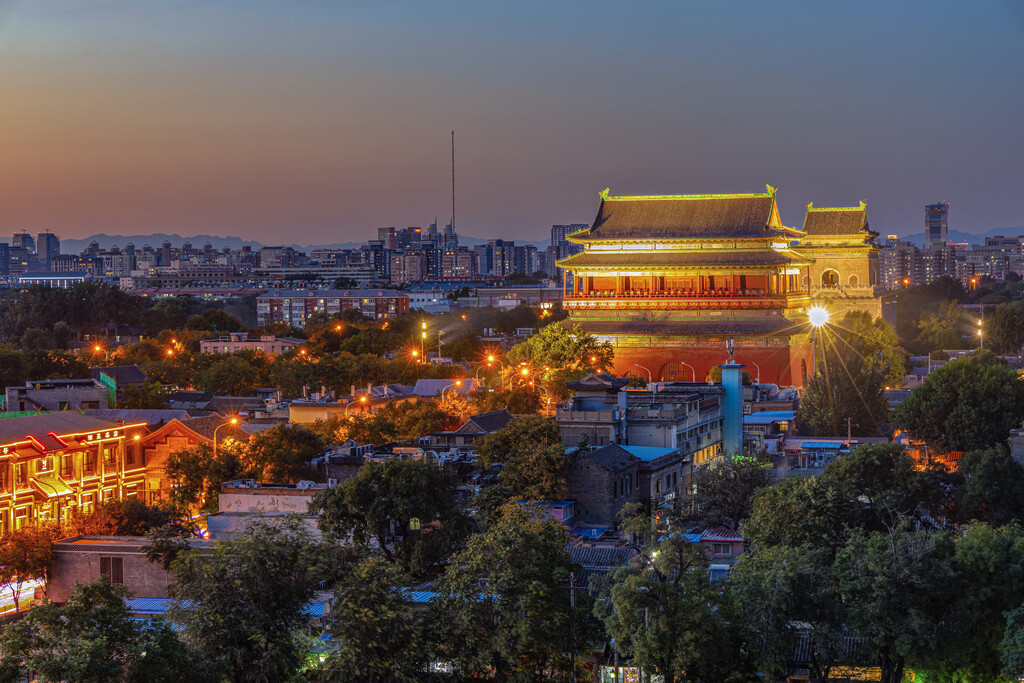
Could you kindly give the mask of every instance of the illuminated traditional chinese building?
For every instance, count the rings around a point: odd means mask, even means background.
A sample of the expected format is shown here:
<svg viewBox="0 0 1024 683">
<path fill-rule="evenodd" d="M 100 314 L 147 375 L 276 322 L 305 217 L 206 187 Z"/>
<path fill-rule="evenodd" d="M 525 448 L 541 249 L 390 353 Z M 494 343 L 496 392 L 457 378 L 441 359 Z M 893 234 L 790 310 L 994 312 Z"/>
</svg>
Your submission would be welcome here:
<svg viewBox="0 0 1024 683">
<path fill-rule="evenodd" d="M 881 283 L 879 277 L 879 248 L 874 241 L 878 234 L 869 228 L 866 206 L 862 201 L 858 207 L 828 208 L 815 208 L 808 203 L 803 230 L 805 234 L 796 248 L 800 253 L 814 261 L 809 270 L 811 292 L 814 303 L 828 308 L 833 317 L 840 317 L 846 310 L 865 310 L 876 316 L 881 315 Z"/>
<path fill-rule="evenodd" d="M 669 381 L 702 381 L 712 368 L 725 362 L 727 341 L 735 339 L 735 360 L 766 382 L 803 385 L 812 365 L 812 345 L 806 311 L 811 302 L 809 287 L 812 260 L 790 247 L 806 233 L 781 224 L 773 186 L 767 192 L 747 194 L 613 197 L 605 189 L 594 225 L 571 235 L 568 240 L 584 246 L 584 251 L 558 262 L 567 272 L 564 307 L 571 313 L 567 325 L 580 324 L 585 331 L 615 346 L 615 373 Z"/>
<path fill-rule="evenodd" d="M 96 502 L 142 496 L 145 466 L 139 440 L 146 430 L 146 424 L 121 424 L 66 411 L 33 416 L 0 420 L 0 534 L 41 523 L 67 519 L 73 507 L 89 511 Z"/>
</svg>

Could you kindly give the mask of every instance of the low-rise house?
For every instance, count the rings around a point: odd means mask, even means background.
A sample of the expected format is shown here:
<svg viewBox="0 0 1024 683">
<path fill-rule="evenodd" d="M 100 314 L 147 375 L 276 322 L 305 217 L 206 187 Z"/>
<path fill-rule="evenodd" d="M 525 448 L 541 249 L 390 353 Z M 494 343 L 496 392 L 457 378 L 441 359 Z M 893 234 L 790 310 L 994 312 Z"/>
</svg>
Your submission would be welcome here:
<svg viewBox="0 0 1024 683">
<path fill-rule="evenodd" d="M 640 460 L 618 445 L 610 444 L 598 449 L 573 453 L 567 475 L 568 498 L 575 501 L 576 524 L 602 526 L 614 526 L 618 520 L 618 513 L 625 504 L 638 502 L 641 498 L 640 473 Z"/>
<path fill-rule="evenodd" d="M 150 542 L 145 537 L 77 536 L 59 540 L 52 544 L 52 566 L 47 578 L 47 598 L 56 603 L 66 603 L 77 583 L 92 583 L 104 575 L 108 576 L 112 584 L 125 586 L 134 596 L 152 598 L 168 598 L 168 588 L 173 582 L 173 574 L 163 569 L 161 562 L 147 562 L 145 548 Z M 207 546 L 210 542 L 200 539 L 190 539 L 190 546 L 195 547 Z"/>
<path fill-rule="evenodd" d="M 233 353 L 244 350 L 258 350 L 272 356 L 297 348 L 305 344 L 305 340 L 292 337 L 277 337 L 273 335 L 262 335 L 257 339 L 250 339 L 247 332 L 233 332 L 215 339 L 207 339 L 200 342 L 200 353 L 217 353 L 224 354 Z"/>
<path fill-rule="evenodd" d="M 109 407 L 107 387 L 92 378 L 85 379 L 40 380 L 30 381 L 22 386 L 6 386 L 5 410 L 12 412 L 74 411 Z"/>
<path fill-rule="evenodd" d="M 430 445 L 437 450 L 447 450 L 471 447 L 474 442 L 480 438 L 498 431 L 508 425 L 515 417 L 505 408 L 472 416 L 455 431 L 446 431 L 431 433 L 429 440 Z"/>
</svg>

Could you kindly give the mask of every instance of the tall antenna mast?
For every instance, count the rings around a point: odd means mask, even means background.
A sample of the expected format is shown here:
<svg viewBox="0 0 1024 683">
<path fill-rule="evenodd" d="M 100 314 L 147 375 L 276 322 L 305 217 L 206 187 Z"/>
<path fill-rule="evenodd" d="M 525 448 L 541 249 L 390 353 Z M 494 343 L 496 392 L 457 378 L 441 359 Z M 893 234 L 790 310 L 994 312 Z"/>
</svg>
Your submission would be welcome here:
<svg viewBox="0 0 1024 683">
<path fill-rule="evenodd" d="M 454 135 L 454 129 L 451 132 L 451 155 L 452 177 L 452 206 L 451 229 L 452 234 L 456 234 L 455 223 L 455 158 Z"/>
</svg>

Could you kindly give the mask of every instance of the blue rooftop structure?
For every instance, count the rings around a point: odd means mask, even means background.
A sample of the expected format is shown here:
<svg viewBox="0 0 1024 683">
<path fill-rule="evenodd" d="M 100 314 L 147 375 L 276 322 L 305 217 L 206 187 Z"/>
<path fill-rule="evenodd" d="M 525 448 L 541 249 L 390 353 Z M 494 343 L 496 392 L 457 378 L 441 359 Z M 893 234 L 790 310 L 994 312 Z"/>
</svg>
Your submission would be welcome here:
<svg viewBox="0 0 1024 683">
<path fill-rule="evenodd" d="M 844 446 L 843 442 L 839 441 L 806 441 L 801 443 L 801 448 L 807 450 L 841 450 Z"/>
<path fill-rule="evenodd" d="M 796 411 L 763 411 L 744 416 L 743 421 L 744 425 L 769 425 L 775 422 L 790 421 L 794 421 L 796 416 Z"/>
<path fill-rule="evenodd" d="M 660 447 L 644 446 L 639 446 L 621 445 L 620 447 L 625 450 L 630 454 L 645 462 L 650 462 L 667 455 L 678 453 L 678 449 Z"/>
</svg>

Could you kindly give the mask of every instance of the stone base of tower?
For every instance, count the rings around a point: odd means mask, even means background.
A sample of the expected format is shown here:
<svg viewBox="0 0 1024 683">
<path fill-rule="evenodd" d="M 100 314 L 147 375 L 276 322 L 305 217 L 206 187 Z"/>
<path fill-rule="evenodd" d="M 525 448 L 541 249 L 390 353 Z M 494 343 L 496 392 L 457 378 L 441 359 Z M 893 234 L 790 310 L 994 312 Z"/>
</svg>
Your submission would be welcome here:
<svg viewBox="0 0 1024 683">
<path fill-rule="evenodd" d="M 693 343 L 689 342 L 678 345 L 640 346 L 632 344 L 630 339 L 611 340 L 615 351 L 613 373 L 620 376 L 633 374 L 645 380 L 649 377 L 655 381 L 704 381 L 711 369 L 728 362 L 728 351 L 724 342 Z M 734 362 L 744 364 L 751 376 L 765 383 L 802 387 L 813 371 L 813 344 L 808 340 L 794 340 L 788 344 L 781 342 L 777 345 L 760 344 L 737 337 L 735 341 Z"/>
</svg>

